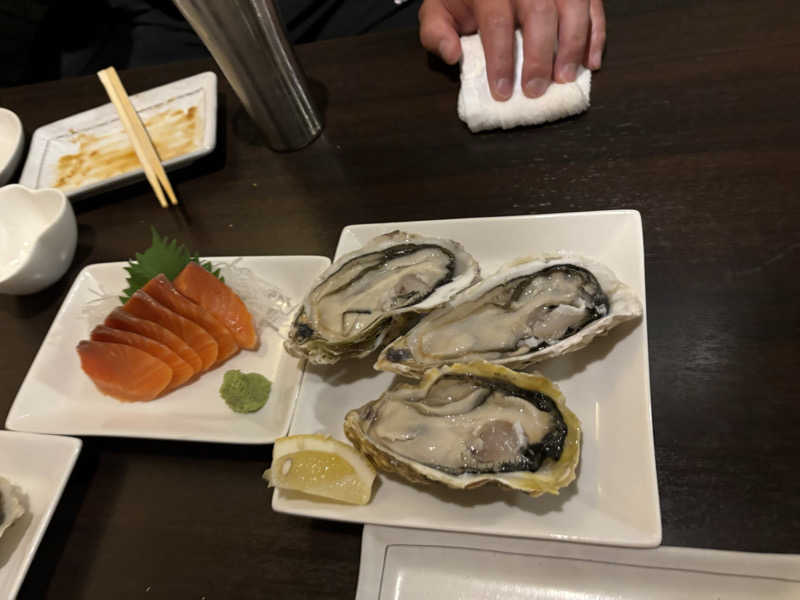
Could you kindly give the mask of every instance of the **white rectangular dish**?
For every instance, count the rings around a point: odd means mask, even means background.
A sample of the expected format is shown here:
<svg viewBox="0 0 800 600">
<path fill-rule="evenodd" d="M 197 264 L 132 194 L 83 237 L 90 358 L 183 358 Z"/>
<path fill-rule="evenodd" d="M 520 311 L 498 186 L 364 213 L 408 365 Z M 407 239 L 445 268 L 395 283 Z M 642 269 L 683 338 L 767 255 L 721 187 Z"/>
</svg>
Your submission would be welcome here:
<svg viewBox="0 0 800 600">
<path fill-rule="evenodd" d="M 84 196 L 97 191 L 118 187 L 145 177 L 113 105 L 109 103 L 37 128 L 33 135 L 19 183 L 31 188 L 58 187 L 69 197 Z M 214 72 L 205 72 L 130 96 L 131 102 L 142 120 L 159 153 L 166 170 L 186 165 L 213 151 L 216 144 L 217 98 L 217 78 Z"/>
<path fill-rule="evenodd" d="M 267 444 L 286 433 L 293 413 L 304 364 L 284 352 L 280 334 L 266 327 L 261 333 L 261 343 L 258 351 L 241 351 L 219 367 L 202 374 L 198 379 L 151 402 L 124 403 L 100 393 L 82 370 L 75 347 L 81 339 L 87 339 L 93 327 L 102 321 L 102 316 L 94 320 L 85 314 L 84 307 L 97 296 L 98 291 L 118 295 L 125 287 L 124 262 L 89 265 L 77 277 L 40 348 L 10 410 L 6 423 L 8 429 L 32 432 L 150 438 L 234 443 Z M 248 269 L 298 302 L 312 282 L 330 263 L 329 258 L 316 256 L 273 256 L 269 257 L 242 257 L 236 265 Z M 238 414 L 228 408 L 218 393 L 225 372 L 230 369 L 261 373 L 273 383 L 267 406 L 254 413 Z M 233 258 L 209 258 L 215 266 L 236 260 Z"/>
<path fill-rule="evenodd" d="M 595 600 L 672 599 L 699 600 L 748 600 L 758 598 L 787 599 L 800 597 L 800 555 L 761 554 L 675 547 L 661 547 L 653 549 L 631 549 L 448 533 L 373 526 L 365 526 L 363 534 L 359 577 L 356 600 L 496 600 L 525 600 L 557 598 L 591 598 Z"/>
<path fill-rule="evenodd" d="M 14 598 L 23 582 L 28 568 L 51 519 L 82 446 L 81 440 L 68 437 L 39 435 L 0 431 L 0 474 L 12 483 L 22 494 L 22 503 L 26 513 L 7 530 L 0 539 L 0 598 Z"/>
<path fill-rule="evenodd" d="M 387 525 L 628 546 L 658 546 L 662 537 L 654 455 L 650 398 L 646 314 L 643 319 L 624 324 L 580 351 L 536 365 L 539 370 L 558 383 L 583 426 L 582 455 L 577 480 L 558 495 L 535 498 L 489 486 L 465 492 L 438 487 L 412 485 L 382 474 L 370 504 L 363 506 L 336 505 L 284 490 L 275 490 L 272 505 L 276 511 L 312 517 Z M 353 250 L 375 236 L 395 229 L 457 240 L 477 259 L 484 274 L 491 274 L 503 264 L 522 256 L 565 250 L 591 257 L 607 265 L 645 301 L 644 257 L 641 218 L 637 211 L 605 211 L 498 218 L 430 221 L 347 226 L 341 234 L 336 257 Z M 392 374 L 373 371 L 374 354 L 362 360 L 345 362 L 328 367 L 308 366 L 290 433 L 323 433 L 344 440 L 342 425 L 347 412 L 381 396 L 393 380 Z"/>
</svg>

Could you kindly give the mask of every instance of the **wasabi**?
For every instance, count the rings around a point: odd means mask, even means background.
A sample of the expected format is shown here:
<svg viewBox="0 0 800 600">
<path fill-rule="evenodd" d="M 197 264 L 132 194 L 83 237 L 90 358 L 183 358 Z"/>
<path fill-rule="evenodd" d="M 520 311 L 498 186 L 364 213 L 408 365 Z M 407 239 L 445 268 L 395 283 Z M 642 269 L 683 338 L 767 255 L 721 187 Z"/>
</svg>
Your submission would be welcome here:
<svg viewBox="0 0 800 600">
<path fill-rule="evenodd" d="M 266 404 L 271 388 L 271 382 L 261 374 L 255 373 L 243 373 L 238 370 L 230 370 L 224 374 L 223 382 L 219 391 L 229 408 L 238 413 L 251 413 L 259 410 Z"/>
</svg>

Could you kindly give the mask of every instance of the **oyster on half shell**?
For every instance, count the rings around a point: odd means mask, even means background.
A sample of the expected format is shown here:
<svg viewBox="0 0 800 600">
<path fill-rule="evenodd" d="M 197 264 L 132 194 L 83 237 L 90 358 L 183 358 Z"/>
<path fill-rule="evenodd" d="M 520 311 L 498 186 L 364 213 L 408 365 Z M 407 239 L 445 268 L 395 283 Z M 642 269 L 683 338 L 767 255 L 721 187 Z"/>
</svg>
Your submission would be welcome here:
<svg viewBox="0 0 800 600">
<path fill-rule="evenodd" d="M 349 357 L 362 357 L 379 347 L 383 341 L 404 332 L 419 314 L 428 312 L 443 304 L 452 296 L 472 284 L 479 276 L 478 264 L 459 244 L 454 241 L 395 231 L 370 240 L 363 248 L 343 256 L 329 267 L 314 284 L 293 322 L 285 347 L 291 355 L 307 358 L 315 364 L 330 364 Z"/>
<path fill-rule="evenodd" d="M 347 413 L 343 429 L 351 442 L 381 470 L 398 474 L 412 482 L 434 482 L 458 489 L 469 489 L 492 483 L 538 496 L 544 493 L 558 494 L 560 489 L 573 481 L 579 459 L 581 430 L 578 418 L 566 407 L 564 398 L 557 386 L 541 375 L 521 373 L 486 362 L 468 363 L 428 370 L 420 382 L 393 386 L 378 399 Z"/>
<path fill-rule="evenodd" d="M 4 478 L 0 476 L 0 537 L 16 520 L 22 516 L 25 512 L 14 491 L 11 484 Z"/>
<path fill-rule="evenodd" d="M 382 351 L 375 365 L 376 368 L 419 378 L 427 368 L 458 362 L 485 360 L 518 369 L 524 369 L 537 362 L 582 348 L 597 336 L 605 333 L 618 324 L 642 315 L 642 305 L 632 290 L 617 279 L 609 269 L 596 261 L 573 255 L 560 254 L 533 259 L 521 259 L 454 297 L 445 305 L 424 318 L 406 334 L 396 339 Z"/>
</svg>

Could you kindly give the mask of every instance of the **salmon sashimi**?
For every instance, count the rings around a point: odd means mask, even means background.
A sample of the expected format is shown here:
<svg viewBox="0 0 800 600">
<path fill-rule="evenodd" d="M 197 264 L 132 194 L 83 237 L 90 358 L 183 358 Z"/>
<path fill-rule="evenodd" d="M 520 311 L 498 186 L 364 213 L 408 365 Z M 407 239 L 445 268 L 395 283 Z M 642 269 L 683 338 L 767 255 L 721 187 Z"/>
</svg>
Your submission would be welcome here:
<svg viewBox="0 0 800 600">
<path fill-rule="evenodd" d="M 200 357 L 189 345 L 176 335 L 159 324 L 152 321 L 136 317 L 121 308 L 115 308 L 105 320 L 105 325 L 112 328 L 133 332 L 155 340 L 165 345 L 178 355 L 191 366 L 195 373 L 200 373 L 202 366 L 202 361 Z"/>
<path fill-rule="evenodd" d="M 196 372 L 191 365 L 184 360 L 167 346 L 155 340 L 133 332 L 116 329 L 99 324 L 91 333 L 91 340 L 101 342 L 108 342 L 132 346 L 144 351 L 167 364 L 172 370 L 172 378 L 164 392 L 168 391 L 181 385 L 190 379 Z"/>
<path fill-rule="evenodd" d="M 214 338 L 218 345 L 217 363 L 222 363 L 240 350 L 238 344 L 229 329 L 203 307 L 189 299 L 178 291 L 164 274 L 159 274 L 148 282 L 141 290 L 148 294 L 158 302 L 182 316 L 196 323 L 202 327 Z"/>
<path fill-rule="evenodd" d="M 123 306 L 124 310 L 135 316 L 158 323 L 178 336 L 183 340 L 200 356 L 202 363 L 201 370 L 205 371 L 216 361 L 218 354 L 218 344 L 210 334 L 200 326 L 176 313 L 158 302 L 142 290 L 137 290 Z"/>
<path fill-rule="evenodd" d="M 93 341 L 81 341 L 77 346 L 82 368 L 93 381 L 101 392 L 124 401 L 147 401 L 155 399 L 169 384 L 173 376 L 172 370 L 166 363 L 138 348 L 123 344 Z"/>
<path fill-rule="evenodd" d="M 258 344 L 258 338 L 253 324 L 252 317 L 241 299 L 228 286 L 195 262 L 189 262 L 173 282 L 178 291 L 200 305 L 225 325 L 232 333 L 238 345 L 246 349 L 254 349 Z"/>
</svg>

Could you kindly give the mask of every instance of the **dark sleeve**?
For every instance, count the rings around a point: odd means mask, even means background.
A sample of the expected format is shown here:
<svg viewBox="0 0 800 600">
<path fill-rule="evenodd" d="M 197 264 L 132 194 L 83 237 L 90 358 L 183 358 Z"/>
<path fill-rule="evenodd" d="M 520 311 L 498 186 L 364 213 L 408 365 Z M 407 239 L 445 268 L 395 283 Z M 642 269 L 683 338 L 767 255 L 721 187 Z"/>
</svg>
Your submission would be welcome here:
<svg viewBox="0 0 800 600">
<path fill-rule="evenodd" d="M 301 43 L 330 38 L 359 35 L 371 31 L 395 28 L 413 28 L 417 26 L 417 12 L 423 0 L 411 0 L 398 4 L 393 0 L 275 0 L 291 41 L 295 43 Z"/>
</svg>

